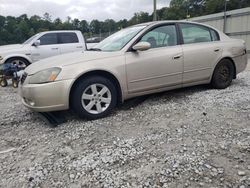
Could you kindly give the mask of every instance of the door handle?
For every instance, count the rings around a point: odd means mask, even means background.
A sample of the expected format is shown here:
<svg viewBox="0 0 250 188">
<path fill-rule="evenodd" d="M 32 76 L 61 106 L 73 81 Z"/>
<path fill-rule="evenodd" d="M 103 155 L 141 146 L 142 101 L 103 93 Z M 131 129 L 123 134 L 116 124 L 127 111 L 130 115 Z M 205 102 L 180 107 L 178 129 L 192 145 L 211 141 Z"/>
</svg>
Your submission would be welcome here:
<svg viewBox="0 0 250 188">
<path fill-rule="evenodd" d="M 181 58 L 183 56 L 180 54 L 173 57 L 174 60 Z"/>
<path fill-rule="evenodd" d="M 213 51 L 215 52 L 219 52 L 220 50 L 220 48 L 217 48 Z"/>
<path fill-rule="evenodd" d="M 52 48 L 52 50 L 58 50 L 58 48 Z"/>
<path fill-rule="evenodd" d="M 78 46 L 75 48 L 83 48 L 83 46 Z"/>
</svg>

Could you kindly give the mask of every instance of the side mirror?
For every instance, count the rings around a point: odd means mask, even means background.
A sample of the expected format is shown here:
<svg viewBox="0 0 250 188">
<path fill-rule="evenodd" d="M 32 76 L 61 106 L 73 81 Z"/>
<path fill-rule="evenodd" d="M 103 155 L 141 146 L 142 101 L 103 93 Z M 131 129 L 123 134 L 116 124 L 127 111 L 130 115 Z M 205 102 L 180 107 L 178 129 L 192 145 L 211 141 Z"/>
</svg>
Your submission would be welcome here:
<svg viewBox="0 0 250 188">
<path fill-rule="evenodd" d="M 151 44 L 148 42 L 140 42 L 136 44 L 132 47 L 133 50 L 140 51 L 145 51 L 151 48 Z"/>
<path fill-rule="evenodd" d="M 36 40 L 33 44 L 33 46 L 34 46 L 36 47 L 40 45 L 40 40 Z"/>
</svg>

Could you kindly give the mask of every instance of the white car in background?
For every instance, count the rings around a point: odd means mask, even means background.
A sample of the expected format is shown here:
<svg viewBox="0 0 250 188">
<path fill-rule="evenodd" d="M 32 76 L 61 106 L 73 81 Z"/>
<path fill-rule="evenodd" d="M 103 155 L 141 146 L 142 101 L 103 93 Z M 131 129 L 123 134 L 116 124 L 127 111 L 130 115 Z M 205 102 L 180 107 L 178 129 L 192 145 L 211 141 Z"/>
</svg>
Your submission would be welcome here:
<svg viewBox="0 0 250 188">
<path fill-rule="evenodd" d="M 0 64 L 7 63 L 13 63 L 17 64 L 21 66 L 27 66 L 32 63 L 48 57 L 54 56 L 67 53 L 79 51 L 83 51 L 87 49 L 84 37 L 80 31 L 70 30 L 66 31 L 63 30 L 59 31 L 52 31 L 42 32 L 35 35 L 30 38 L 22 44 L 0 46 Z"/>
</svg>

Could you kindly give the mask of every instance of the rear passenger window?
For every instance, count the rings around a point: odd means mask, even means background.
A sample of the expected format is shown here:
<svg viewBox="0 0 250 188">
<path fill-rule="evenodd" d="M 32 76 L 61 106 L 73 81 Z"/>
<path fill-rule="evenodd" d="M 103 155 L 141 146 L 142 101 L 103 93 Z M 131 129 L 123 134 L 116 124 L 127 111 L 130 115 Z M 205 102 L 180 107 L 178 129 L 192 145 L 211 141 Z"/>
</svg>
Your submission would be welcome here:
<svg viewBox="0 0 250 188">
<path fill-rule="evenodd" d="M 211 34 L 212 38 L 212 41 L 219 41 L 220 40 L 219 37 L 218 33 L 214 30 L 212 29 L 210 29 Z"/>
<path fill-rule="evenodd" d="M 66 33 L 58 33 L 59 37 L 59 43 L 63 44 L 70 43 L 78 43 L 79 41 L 77 36 L 76 33 L 72 33 L 68 32 Z"/>
<path fill-rule="evenodd" d="M 211 35 L 209 29 L 205 27 L 199 25 L 191 24 L 180 24 L 180 28 L 182 33 L 183 39 L 184 44 L 201 43 L 204 42 L 208 42 L 212 41 Z"/>
<path fill-rule="evenodd" d="M 46 34 L 39 38 L 40 41 L 40 45 L 49 45 L 58 44 L 57 34 L 55 33 L 49 33 L 47 34 Z"/>
</svg>

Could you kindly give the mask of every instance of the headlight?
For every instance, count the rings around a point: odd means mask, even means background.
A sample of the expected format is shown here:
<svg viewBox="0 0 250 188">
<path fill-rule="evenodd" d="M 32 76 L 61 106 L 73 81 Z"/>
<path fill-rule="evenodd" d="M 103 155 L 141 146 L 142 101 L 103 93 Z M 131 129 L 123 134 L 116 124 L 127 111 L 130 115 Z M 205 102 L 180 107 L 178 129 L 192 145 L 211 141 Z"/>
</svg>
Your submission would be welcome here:
<svg viewBox="0 0 250 188">
<path fill-rule="evenodd" d="M 61 70 L 61 68 L 54 67 L 56 68 L 52 68 L 40 71 L 31 76 L 31 77 L 29 81 L 30 84 L 38 84 L 47 83 L 55 81 L 55 80 L 60 72 Z"/>
</svg>

